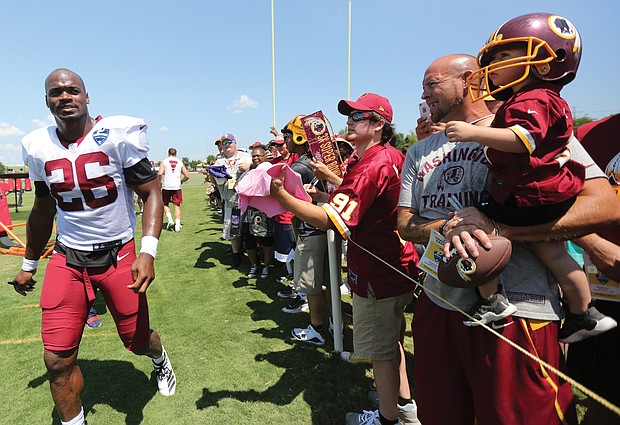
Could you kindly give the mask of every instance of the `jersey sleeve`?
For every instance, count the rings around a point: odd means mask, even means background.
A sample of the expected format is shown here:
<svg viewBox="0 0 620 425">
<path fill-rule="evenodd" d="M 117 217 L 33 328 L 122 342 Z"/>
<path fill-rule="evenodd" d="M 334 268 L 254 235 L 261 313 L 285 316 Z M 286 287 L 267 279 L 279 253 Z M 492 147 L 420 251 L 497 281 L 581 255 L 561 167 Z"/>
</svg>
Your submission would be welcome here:
<svg viewBox="0 0 620 425">
<path fill-rule="evenodd" d="M 348 239 L 351 234 L 351 228 L 357 226 L 370 206 L 380 193 L 380 189 L 375 182 L 370 180 L 363 174 L 350 179 L 346 179 L 336 192 L 331 195 L 329 202 L 322 206 L 344 239 Z"/>
<path fill-rule="evenodd" d="M 122 161 L 122 169 L 130 168 L 145 158 L 147 158 L 149 147 L 147 136 L 147 124 L 141 119 L 130 117 L 121 117 L 124 119 L 118 121 L 119 126 L 122 126 L 124 132 L 122 141 L 118 146 Z M 115 118 L 122 118 L 120 117 L 112 117 Z"/>
<path fill-rule="evenodd" d="M 567 111 L 563 107 L 564 102 L 555 102 L 543 95 L 535 99 L 530 98 L 517 101 L 505 107 L 505 123 L 506 127 L 513 131 L 526 148 L 530 154 L 534 151 L 547 136 L 549 129 L 561 120 L 565 120 L 565 125 L 568 126 L 568 122 Z"/>
<path fill-rule="evenodd" d="M 401 173 L 401 189 L 399 199 L 398 206 L 414 208 L 414 209 L 419 210 L 416 197 L 413 194 L 417 174 L 417 170 L 414 158 L 414 150 L 413 147 L 408 150 Z"/>
<path fill-rule="evenodd" d="M 52 125 L 52 127 L 38 129 L 30 133 L 23 137 L 21 142 L 22 148 L 22 157 L 24 164 L 28 167 L 29 173 L 29 178 L 33 181 L 45 181 L 45 172 L 43 162 L 36 160 L 34 155 L 38 149 L 42 149 L 45 144 L 40 142 L 43 141 L 50 140 L 50 132 L 55 131 L 56 127 Z"/>
</svg>

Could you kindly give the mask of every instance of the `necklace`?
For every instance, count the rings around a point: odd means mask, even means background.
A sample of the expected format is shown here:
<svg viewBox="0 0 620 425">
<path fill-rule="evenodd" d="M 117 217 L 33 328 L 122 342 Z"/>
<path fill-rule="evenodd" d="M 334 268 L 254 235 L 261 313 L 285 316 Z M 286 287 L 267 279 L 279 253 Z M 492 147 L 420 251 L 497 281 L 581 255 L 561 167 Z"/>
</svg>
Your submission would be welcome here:
<svg viewBox="0 0 620 425">
<path fill-rule="evenodd" d="M 495 115 L 493 114 L 488 114 L 488 115 L 478 118 L 468 123 L 469 124 L 474 125 L 479 122 L 490 117 L 492 117 Z"/>
</svg>

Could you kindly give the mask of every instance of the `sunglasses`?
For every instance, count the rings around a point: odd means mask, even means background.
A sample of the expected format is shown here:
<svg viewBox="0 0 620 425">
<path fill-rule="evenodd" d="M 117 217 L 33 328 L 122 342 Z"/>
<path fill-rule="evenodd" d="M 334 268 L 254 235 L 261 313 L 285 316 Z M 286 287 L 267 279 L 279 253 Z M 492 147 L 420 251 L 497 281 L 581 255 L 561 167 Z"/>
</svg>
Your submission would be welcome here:
<svg viewBox="0 0 620 425">
<path fill-rule="evenodd" d="M 349 117 L 353 122 L 357 122 L 368 119 L 371 117 L 371 113 L 367 112 L 365 112 L 357 111 L 350 114 Z"/>
<path fill-rule="evenodd" d="M 221 145 L 223 146 L 227 146 L 232 144 L 235 141 L 229 140 L 223 140 L 225 141 L 221 141 Z"/>
<path fill-rule="evenodd" d="M 263 155 L 251 155 L 252 158 L 259 158 L 265 156 Z"/>
</svg>

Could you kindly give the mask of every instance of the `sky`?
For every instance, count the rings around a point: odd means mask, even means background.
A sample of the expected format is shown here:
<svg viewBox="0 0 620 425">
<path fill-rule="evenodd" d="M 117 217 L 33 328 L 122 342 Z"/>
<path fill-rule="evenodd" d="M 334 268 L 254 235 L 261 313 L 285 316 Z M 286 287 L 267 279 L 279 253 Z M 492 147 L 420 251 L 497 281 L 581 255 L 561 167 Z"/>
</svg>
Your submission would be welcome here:
<svg viewBox="0 0 620 425">
<path fill-rule="evenodd" d="M 376 92 L 388 98 L 393 106 L 396 131 L 406 134 L 415 129 L 424 71 L 434 59 L 450 53 L 477 54 L 494 29 L 507 20 L 526 13 L 544 12 L 562 15 L 574 23 L 582 36 L 583 54 L 577 78 L 561 92 L 577 117 L 600 118 L 620 112 L 620 49 L 619 0 L 489 1 L 484 0 L 427 2 L 412 0 L 274 0 L 274 57 L 272 53 L 271 0 L 179 1 L 143 0 L 66 0 L 59 2 L 46 0 L 6 1 L 0 5 L 0 37 L 3 41 L 0 80 L 4 100 L 0 109 L 0 162 L 6 165 L 22 165 L 20 139 L 35 128 L 54 124 L 44 101 L 44 80 L 52 70 L 64 66 L 83 76 L 90 99 L 89 109 L 92 116 L 129 115 L 146 119 L 151 149 L 148 158 L 158 161 L 166 157 L 168 147 L 176 148 L 180 157 L 198 160 L 217 153 L 214 141 L 225 132 L 235 134 L 239 147 L 248 147 L 253 141 L 269 142 L 271 124 L 280 130 L 293 116 L 323 110 L 336 133 L 345 127 L 346 118 L 337 112 L 337 102 L 350 96 L 353 100 L 365 92 Z M 349 3 L 351 7 L 351 73 L 348 77 L 348 39 Z M 275 124 L 274 108 L 272 60 L 275 68 Z"/>
</svg>

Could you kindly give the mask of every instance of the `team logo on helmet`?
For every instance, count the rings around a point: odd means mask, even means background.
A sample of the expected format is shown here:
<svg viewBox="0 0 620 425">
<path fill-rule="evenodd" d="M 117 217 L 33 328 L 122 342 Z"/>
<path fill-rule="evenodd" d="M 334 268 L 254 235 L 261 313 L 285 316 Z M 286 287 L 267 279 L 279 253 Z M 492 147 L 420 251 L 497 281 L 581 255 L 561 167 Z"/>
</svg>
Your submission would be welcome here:
<svg viewBox="0 0 620 425">
<path fill-rule="evenodd" d="M 99 129 L 94 132 L 92 136 L 94 140 L 99 146 L 105 142 L 109 136 L 110 130 L 108 129 Z"/>
<path fill-rule="evenodd" d="M 551 15 L 548 19 L 549 24 L 552 30 L 558 35 L 562 37 L 570 39 L 575 37 L 577 33 L 575 28 L 573 24 L 565 18 L 555 15 Z"/>
<path fill-rule="evenodd" d="M 580 36 L 574 25 L 567 19 L 563 17 L 557 15 L 549 16 L 548 21 L 549 26 L 554 33 L 560 37 L 569 40 L 574 39 L 574 43 L 573 52 L 580 51 L 581 49 L 581 45 Z"/>
</svg>

